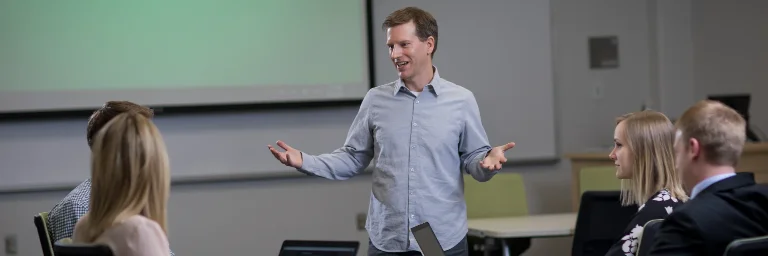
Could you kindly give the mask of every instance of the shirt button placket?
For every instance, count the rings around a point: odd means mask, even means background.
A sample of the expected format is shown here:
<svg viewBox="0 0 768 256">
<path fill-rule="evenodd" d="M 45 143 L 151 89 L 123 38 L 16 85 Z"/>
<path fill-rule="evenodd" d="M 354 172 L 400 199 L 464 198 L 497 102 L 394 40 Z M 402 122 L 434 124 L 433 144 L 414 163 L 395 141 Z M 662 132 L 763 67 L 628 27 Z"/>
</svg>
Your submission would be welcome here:
<svg viewBox="0 0 768 256">
<path fill-rule="evenodd" d="M 413 118 L 412 127 L 410 137 L 411 146 L 410 146 L 409 173 L 408 200 L 409 204 L 408 209 L 408 219 L 409 227 L 415 225 L 417 221 L 415 213 L 416 198 L 414 188 L 417 187 L 416 180 L 415 171 L 417 167 L 416 159 L 418 159 L 417 152 L 418 152 L 417 147 L 416 140 L 417 129 L 418 125 L 415 118 Z M 417 108 L 417 104 L 419 104 L 419 100 L 414 100 L 413 108 L 414 116 Z M 408 239 L 410 245 L 412 238 L 410 232 L 408 232 Z"/>
</svg>

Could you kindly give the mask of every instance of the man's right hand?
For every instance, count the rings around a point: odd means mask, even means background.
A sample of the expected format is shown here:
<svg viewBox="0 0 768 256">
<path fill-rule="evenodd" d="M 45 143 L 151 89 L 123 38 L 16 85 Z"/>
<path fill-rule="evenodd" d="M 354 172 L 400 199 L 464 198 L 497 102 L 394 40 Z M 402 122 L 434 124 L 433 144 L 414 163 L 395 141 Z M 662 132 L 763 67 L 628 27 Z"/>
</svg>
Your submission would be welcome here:
<svg viewBox="0 0 768 256">
<path fill-rule="evenodd" d="M 301 151 L 295 149 L 291 147 L 282 141 L 278 140 L 276 143 L 279 147 L 285 150 L 285 152 L 280 152 L 271 145 L 267 145 L 269 149 L 276 159 L 277 159 L 283 164 L 290 167 L 298 168 L 302 168 L 303 161 Z"/>
</svg>

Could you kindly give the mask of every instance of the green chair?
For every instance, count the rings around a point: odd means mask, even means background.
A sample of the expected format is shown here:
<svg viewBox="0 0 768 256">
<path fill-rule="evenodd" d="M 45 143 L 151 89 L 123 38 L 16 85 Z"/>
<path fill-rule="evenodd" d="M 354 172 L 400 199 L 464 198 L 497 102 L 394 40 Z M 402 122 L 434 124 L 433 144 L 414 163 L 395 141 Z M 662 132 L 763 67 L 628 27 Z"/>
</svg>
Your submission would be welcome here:
<svg viewBox="0 0 768 256">
<path fill-rule="evenodd" d="M 53 256 L 54 254 L 53 248 L 50 235 L 48 229 L 48 212 L 41 212 L 41 213 L 34 215 L 34 223 L 36 227 L 41 245 L 43 256 Z"/>
<path fill-rule="evenodd" d="M 586 191 L 617 191 L 621 189 L 621 181 L 616 176 L 616 166 L 594 166 L 592 167 L 586 167 L 581 169 L 579 173 L 579 194 L 582 194 Z"/>
<path fill-rule="evenodd" d="M 65 238 L 59 239 L 59 240 L 54 242 L 54 248 L 56 244 L 73 244 L 73 239 L 72 241 L 71 237 L 67 237 Z"/>
<path fill-rule="evenodd" d="M 497 174 L 491 179 L 485 182 L 479 182 L 469 175 L 464 175 L 464 189 L 465 199 L 467 206 L 467 219 L 480 218 L 486 218 L 520 216 L 524 216 L 529 214 L 524 183 L 521 175 L 516 173 L 506 173 L 502 172 Z M 467 239 L 470 251 L 470 255 L 478 255 L 486 253 L 502 253 L 505 247 L 509 250 L 507 255 L 519 255 L 526 251 L 530 246 L 531 242 L 530 238 L 495 239 L 488 241 L 484 238 L 468 236 Z"/>
<path fill-rule="evenodd" d="M 484 182 L 479 182 L 469 175 L 464 175 L 464 190 L 467 207 L 467 218 L 485 218 L 498 217 L 521 216 L 529 214 L 524 183 L 521 175 L 516 173 L 498 173 L 491 180 Z"/>
</svg>

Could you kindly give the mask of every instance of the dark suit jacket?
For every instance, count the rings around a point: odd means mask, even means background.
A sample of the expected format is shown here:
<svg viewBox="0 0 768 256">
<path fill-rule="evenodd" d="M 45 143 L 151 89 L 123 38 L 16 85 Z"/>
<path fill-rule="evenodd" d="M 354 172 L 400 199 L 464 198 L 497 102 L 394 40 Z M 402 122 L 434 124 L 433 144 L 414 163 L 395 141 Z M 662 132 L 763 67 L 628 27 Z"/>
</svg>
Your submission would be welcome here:
<svg viewBox="0 0 768 256">
<path fill-rule="evenodd" d="M 713 255 L 722 256 L 727 245 L 735 239 L 766 235 L 768 235 L 768 186 L 755 184 L 753 173 L 742 172 L 713 184 L 701 192 L 693 199 L 678 208 L 662 222 L 659 232 L 655 238 L 649 255 Z"/>
</svg>

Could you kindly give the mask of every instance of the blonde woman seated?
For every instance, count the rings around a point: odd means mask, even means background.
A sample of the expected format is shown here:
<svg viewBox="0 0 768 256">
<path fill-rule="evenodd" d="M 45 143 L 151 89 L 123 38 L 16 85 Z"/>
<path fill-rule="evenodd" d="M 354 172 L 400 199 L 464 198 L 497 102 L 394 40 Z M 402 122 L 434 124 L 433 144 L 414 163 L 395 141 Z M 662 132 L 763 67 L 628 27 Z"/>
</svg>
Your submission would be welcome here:
<svg viewBox="0 0 768 256">
<path fill-rule="evenodd" d="M 75 225 L 73 236 L 73 243 L 102 244 L 108 245 L 116 256 L 137 256 L 170 255 L 170 250 L 167 237 L 166 220 L 166 207 L 169 194 L 169 163 L 164 143 L 158 130 L 150 120 L 139 114 L 131 112 L 118 115 L 97 133 L 92 150 L 91 174 L 92 178 L 90 209 Z"/>
<path fill-rule="evenodd" d="M 631 256 L 635 255 L 644 224 L 652 219 L 663 219 L 671 213 L 674 208 L 688 199 L 683 189 L 681 181 L 676 172 L 673 144 L 675 137 L 675 128 L 669 119 L 664 115 L 655 111 L 643 111 L 624 115 L 618 118 L 614 133 L 614 148 L 610 155 L 617 168 L 616 177 L 621 180 L 621 197 L 622 205 L 638 205 L 638 211 L 626 228 L 623 235 L 609 250 L 606 255 L 612 255 Z"/>
</svg>

